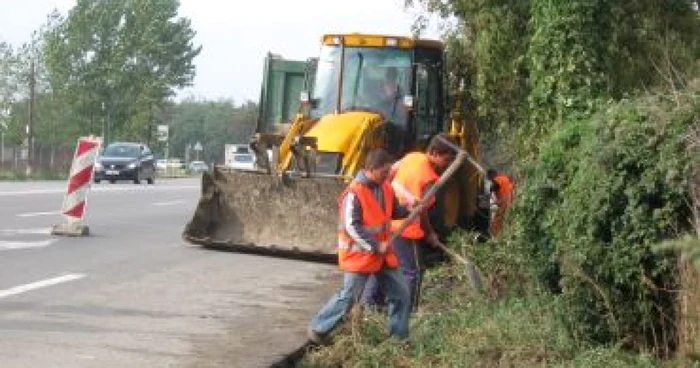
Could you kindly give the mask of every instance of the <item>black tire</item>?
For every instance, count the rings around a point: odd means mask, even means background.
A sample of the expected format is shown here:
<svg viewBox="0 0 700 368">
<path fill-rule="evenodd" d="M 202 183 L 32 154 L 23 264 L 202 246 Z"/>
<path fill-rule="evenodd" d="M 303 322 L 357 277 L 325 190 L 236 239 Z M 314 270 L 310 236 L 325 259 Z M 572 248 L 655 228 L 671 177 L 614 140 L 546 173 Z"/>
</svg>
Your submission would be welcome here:
<svg viewBox="0 0 700 368">
<path fill-rule="evenodd" d="M 116 182 L 116 180 L 112 179 L 108 181 L 112 184 L 115 184 Z"/>
<path fill-rule="evenodd" d="M 141 174 L 140 171 L 137 171 L 134 177 L 133 182 L 135 184 L 140 184 L 141 180 L 140 179 Z"/>
<path fill-rule="evenodd" d="M 94 179 L 94 183 L 99 184 L 101 180 L 99 179 Z"/>
<path fill-rule="evenodd" d="M 152 176 L 146 180 L 149 185 L 153 185 L 155 182 L 155 178 L 156 177 Z"/>
</svg>

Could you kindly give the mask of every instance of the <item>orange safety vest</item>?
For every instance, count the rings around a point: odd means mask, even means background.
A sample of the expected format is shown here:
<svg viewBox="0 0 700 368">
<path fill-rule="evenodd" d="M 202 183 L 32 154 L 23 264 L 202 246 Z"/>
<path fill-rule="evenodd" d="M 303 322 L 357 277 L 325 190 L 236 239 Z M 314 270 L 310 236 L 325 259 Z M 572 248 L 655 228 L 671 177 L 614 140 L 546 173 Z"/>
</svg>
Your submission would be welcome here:
<svg viewBox="0 0 700 368">
<path fill-rule="evenodd" d="M 384 262 L 390 268 L 398 268 L 398 260 L 391 247 L 388 248 L 386 253 L 382 255 L 365 249 L 357 244 L 346 232 L 342 203 L 347 193 L 354 193 L 358 198 L 362 211 L 362 225 L 365 231 L 370 234 L 377 242 L 388 241 L 390 236 L 390 222 L 393 211 L 393 191 L 387 182 L 382 184 L 382 194 L 386 204 L 383 210 L 373 195 L 370 189 L 360 183 L 352 182 L 340 197 L 339 202 L 338 253 L 339 265 L 341 270 L 348 272 L 363 273 L 374 273 L 380 270 Z"/>
<path fill-rule="evenodd" d="M 414 152 L 408 154 L 397 163 L 397 167 L 391 185 L 396 194 L 400 204 L 406 206 L 413 200 L 418 201 L 424 196 L 428 184 L 434 184 L 439 178 L 428 158 L 427 154 L 418 152 Z M 421 239 L 426 235 L 420 224 L 420 217 L 413 220 L 411 224 L 401 233 L 401 237 L 409 239 Z M 401 220 L 396 220 L 392 222 L 392 229 L 398 229 L 402 222 Z M 433 198 L 428 204 L 428 208 L 434 204 Z"/>
<path fill-rule="evenodd" d="M 493 178 L 493 182 L 498 183 L 498 189 L 495 193 L 496 201 L 498 208 L 493 216 L 489 227 L 492 235 L 498 235 L 501 230 L 506 211 L 512 202 L 513 190 L 513 183 L 507 175 L 499 174 Z"/>
<path fill-rule="evenodd" d="M 499 207 L 504 209 L 510 205 L 512 201 L 512 196 L 513 186 L 512 182 L 509 177 L 503 174 L 499 174 L 494 177 L 493 181 L 498 184 L 498 190 L 496 193 L 497 203 Z"/>
</svg>

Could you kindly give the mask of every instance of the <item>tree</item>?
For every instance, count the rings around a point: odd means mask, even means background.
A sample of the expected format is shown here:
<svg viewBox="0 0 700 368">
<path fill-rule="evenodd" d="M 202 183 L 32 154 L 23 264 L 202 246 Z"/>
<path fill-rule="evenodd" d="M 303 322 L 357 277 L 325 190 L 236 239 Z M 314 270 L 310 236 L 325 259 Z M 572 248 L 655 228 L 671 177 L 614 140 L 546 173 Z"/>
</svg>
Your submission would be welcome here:
<svg viewBox="0 0 700 368">
<path fill-rule="evenodd" d="M 0 113 L 3 113 L 11 104 L 15 97 L 16 85 L 15 71 L 16 65 L 16 60 L 11 46 L 4 41 L 0 41 Z"/>
<path fill-rule="evenodd" d="M 13 83 L 14 76 L 13 69 L 14 65 L 12 48 L 6 43 L 0 40 L 0 133 L 2 141 L 0 156 L 5 159 L 4 151 L 5 145 L 5 136 L 9 126 L 10 109 L 13 99 L 14 90 Z M 4 162 L 0 162 L 0 169 L 2 169 Z"/>
<path fill-rule="evenodd" d="M 449 74 L 466 76 L 475 104 L 472 108 L 481 123 L 480 130 L 487 133 L 496 132 L 494 138 L 502 137 L 511 128 L 519 128 L 526 139 L 522 140 L 531 148 L 538 146 L 532 136 L 541 136 L 568 117 L 578 114 L 586 116 L 595 110 L 597 101 L 620 98 L 662 84 L 680 88 L 687 77 L 682 71 L 690 70 L 700 54 L 700 37 L 697 14 L 691 10 L 692 1 L 641 0 L 612 2 L 599 0 L 552 1 L 546 0 L 406 0 L 406 6 L 422 5 L 429 11 L 448 19 L 456 19 L 447 40 Z"/>
<path fill-rule="evenodd" d="M 463 82 L 465 88 L 461 97 L 467 106 L 467 117 L 479 120 L 480 130 L 488 136 L 500 135 L 522 122 L 525 110 L 527 73 L 525 67 L 525 55 L 528 37 L 527 26 L 529 1 L 517 0 L 457 0 L 453 1 L 433 0 L 406 0 L 406 6 L 414 6 L 416 2 L 423 4 L 428 11 L 436 13 L 448 19 L 457 19 L 447 23 L 449 29 L 445 34 L 448 68 L 450 75 Z M 457 90 L 454 84 L 450 89 Z"/>
<path fill-rule="evenodd" d="M 187 146 L 201 141 L 203 148 L 200 158 L 210 162 L 223 162 L 224 144 L 238 143 L 243 144 L 248 143 L 254 131 L 257 114 L 257 104 L 250 102 L 237 106 L 231 100 L 215 101 L 199 101 L 190 99 L 168 108 L 167 116 L 162 119 L 163 123 L 168 124 L 171 130 L 170 145 L 170 151 L 173 156 L 183 156 Z"/>
<path fill-rule="evenodd" d="M 174 89 L 190 85 L 195 74 L 193 61 L 202 48 L 193 44 L 194 33 L 187 18 L 178 18 L 179 0 L 127 0 L 123 1 L 107 0 L 79 0 L 60 25 L 48 33 L 44 50 L 51 83 L 59 99 L 74 111 L 79 123 L 79 131 L 83 134 L 103 134 L 108 141 L 115 137 L 146 141 L 154 128 L 153 121 L 159 107 L 174 93 Z"/>
</svg>

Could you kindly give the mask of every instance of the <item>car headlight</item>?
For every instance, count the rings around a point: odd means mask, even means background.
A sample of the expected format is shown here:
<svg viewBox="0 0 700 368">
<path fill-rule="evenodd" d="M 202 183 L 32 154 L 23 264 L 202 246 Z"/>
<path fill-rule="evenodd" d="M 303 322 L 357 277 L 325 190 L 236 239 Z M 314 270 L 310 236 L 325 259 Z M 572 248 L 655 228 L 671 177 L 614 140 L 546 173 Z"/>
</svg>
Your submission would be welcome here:
<svg viewBox="0 0 700 368">
<path fill-rule="evenodd" d="M 128 170 L 129 169 L 134 169 L 138 167 L 138 163 L 137 162 L 133 162 L 127 165 Z"/>
<path fill-rule="evenodd" d="M 95 162 L 94 167 L 95 170 L 100 171 L 103 169 L 103 165 L 99 162 Z"/>
</svg>

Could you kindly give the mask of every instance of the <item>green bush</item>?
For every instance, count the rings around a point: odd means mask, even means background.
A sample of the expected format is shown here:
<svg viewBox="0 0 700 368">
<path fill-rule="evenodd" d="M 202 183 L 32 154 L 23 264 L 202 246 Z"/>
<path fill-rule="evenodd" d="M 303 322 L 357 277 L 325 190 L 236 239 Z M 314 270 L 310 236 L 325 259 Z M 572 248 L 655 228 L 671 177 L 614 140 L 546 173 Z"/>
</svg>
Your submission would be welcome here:
<svg viewBox="0 0 700 368">
<path fill-rule="evenodd" d="M 572 336 L 587 341 L 622 343 L 629 346 L 651 349 L 665 349 L 673 345 L 674 293 L 677 285 L 674 256 L 654 253 L 651 246 L 662 241 L 679 237 L 691 230 L 689 199 L 690 163 L 698 158 L 690 156 L 685 138 L 700 116 L 699 85 L 696 81 L 686 92 L 669 95 L 656 95 L 610 104 L 590 120 L 571 120 L 544 140 L 537 158 L 521 165 L 523 176 L 518 192 L 518 203 L 513 212 L 513 224 L 510 235 L 512 250 L 527 260 L 529 271 L 540 283 L 561 291 Z"/>
<path fill-rule="evenodd" d="M 68 173 L 63 171 L 47 170 L 37 170 L 33 171 L 31 175 L 27 176 L 25 170 L 0 170 L 0 180 L 9 181 L 41 180 L 66 180 L 68 176 Z"/>
</svg>

